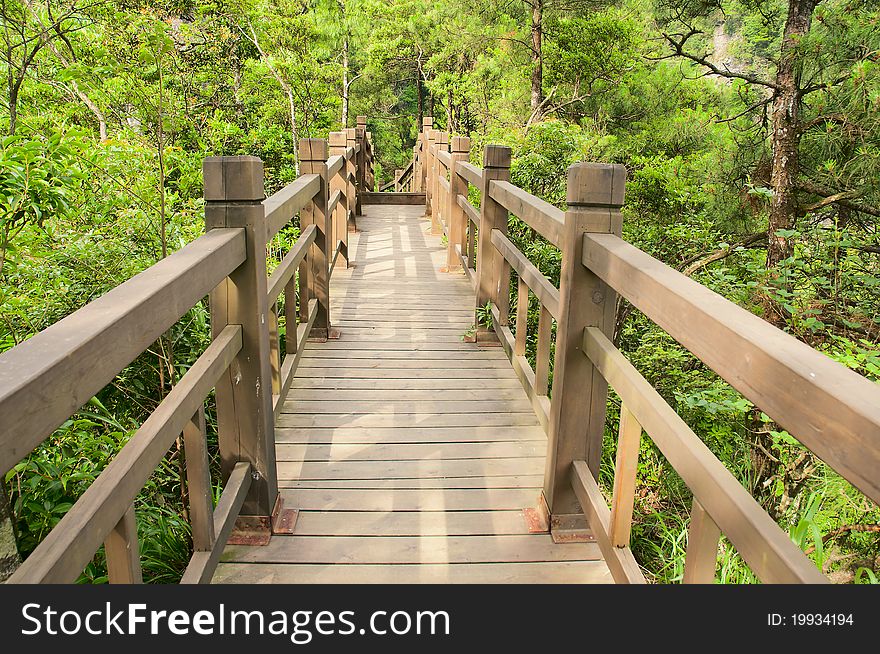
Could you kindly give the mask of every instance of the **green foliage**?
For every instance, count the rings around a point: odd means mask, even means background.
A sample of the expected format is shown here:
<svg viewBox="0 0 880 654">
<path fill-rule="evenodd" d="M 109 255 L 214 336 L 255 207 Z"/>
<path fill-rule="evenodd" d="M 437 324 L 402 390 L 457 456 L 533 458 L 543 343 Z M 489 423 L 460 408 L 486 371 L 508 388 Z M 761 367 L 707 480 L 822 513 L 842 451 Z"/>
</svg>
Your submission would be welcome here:
<svg viewBox="0 0 880 654">
<path fill-rule="evenodd" d="M 801 181 L 845 196 L 848 206 L 800 190 L 801 209 L 792 228 L 776 234 L 794 241 L 794 255 L 768 272 L 764 253 L 771 191 L 766 93 L 742 80 L 723 81 L 683 58 L 670 59 L 660 31 L 672 25 L 695 25 L 694 52 L 714 52 L 731 69 L 769 80 L 776 66 L 787 3 L 746 0 L 626 0 L 613 7 L 598 3 L 545 3 L 542 115 L 531 111 L 529 92 L 534 63 L 529 3 L 450 0 L 361 0 L 300 2 L 256 0 L 235 4 L 198 0 L 185 3 L 78 3 L 56 54 L 45 42 L 24 74 L 18 96 L 16 134 L 0 141 L 0 351 L 14 346 L 145 268 L 161 257 L 163 227 L 169 252 L 203 233 L 201 163 L 204 156 L 248 154 L 263 158 L 269 194 L 297 176 L 296 137 L 323 137 L 366 114 L 375 144 L 379 185 L 409 162 L 418 129 L 416 115 L 434 115 L 435 125 L 471 137 L 473 162 L 487 142 L 512 146 L 512 182 L 564 210 L 567 167 L 580 160 L 620 162 L 628 171 L 623 237 L 644 250 L 757 315 L 766 316 L 797 337 L 871 380 L 880 381 L 880 281 L 876 220 L 880 203 L 880 78 L 877 8 L 867 0 L 829 0 L 817 6 L 810 32 L 798 45 L 804 83 Z M 616 332 L 617 345 L 716 455 L 824 570 L 847 582 L 877 583 L 880 546 L 875 533 L 839 528 L 878 523 L 880 511 L 643 315 L 621 303 Z M 140 357 L 8 475 L 20 547 L 27 555 L 88 486 L 209 342 L 208 311 L 200 303 L 169 331 L 165 341 Z M 681 580 L 691 493 L 647 437 L 642 440 L 632 550 L 653 579 Z M 171 450 L 136 501 L 144 571 L 150 581 L 174 581 L 184 567 L 190 548 L 176 450 Z M 520 219 L 509 217 L 508 236 L 555 286 L 559 284 L 561 254 Z M 742 584 L 756 580 L 729 542 L 721 541 L 717 579 Z M 600 476 L 602 487 L 610 489 L 620 400 L 611 395 Z M 5 19 L 25 35 L 43 34 L 24 6 L 13 2 Z M 24 49 L 7 29 L 0 64 L 14 79 Z M 752 466 L 758 436 L 778 463 L 763 482 Z M 528 307 L 527 355 L 534 365 L 539 309 L 533 296 Z M 299 232 L 295 224 L 270 243 L 270 268 Z M 99 552 L 80 580 L 106 581 L 103 553 Z M 87 96 L 106 122 L 107 139 L 98 138 L 98 114 L 79 94 Z M 351 98 L 346 124 L 342 124 L 343 75 Z M 478 309 L 478 324 L 491 327 L 491 306 Z M 811 473 L 796 484 L 791 480 L 806 465 Z M 512 276 L 511 306 L 516 306 L 517 284 Z M 216 438 L 209 402 L 209 439 Z"/>
</svg>

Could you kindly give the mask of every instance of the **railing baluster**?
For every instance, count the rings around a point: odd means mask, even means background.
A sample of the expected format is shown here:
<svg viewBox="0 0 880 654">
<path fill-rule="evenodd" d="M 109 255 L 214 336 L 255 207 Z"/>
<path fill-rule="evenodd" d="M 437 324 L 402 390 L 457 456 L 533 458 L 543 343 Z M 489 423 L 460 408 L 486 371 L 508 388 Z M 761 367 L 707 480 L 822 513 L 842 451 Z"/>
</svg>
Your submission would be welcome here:
<svg viewBox="0 0 880 654">
<path fill-rule="evenodd" d="M 634 501 L 636 476 L 642 428 L 634 416 L 625 405 L 621 405 L 620 420 L 618 438 L 611 512 L 610 537 L 613 547 L 629 547 Z"/>
<path fill-rule="evenodd" d="M 333 240 L 331 253 L 335 253 L 337 244 L 341 243 L 340 255 L 345 258 L 346 269 L 349 265 L 348 252 L 348 231 L 347 226 L 348 204 L 348 185 L 346 180 L 347 170 L 347 162 L 344 162 L 341 169 L 330 181 L 330 196 L 337 190 L 341 191 L 340 199 L 333 213 Z M 331 132 L 329 136 L 329 152 L 331 156 L 340 155 L 345 156 L 347 139 L 344 132 Z"/>
<path fill-rule="evenodd" d="M 142 572 L 139 555 L 139 545 L 135 512 L 133 504 L 128 509 L 117 524 L 105 539 L 105 554 L 109 583 L 114 584 L 142 584 Z"/>
<path fill-rule="evenodd" d="M 332 255 L 331 243 L 332 235 L 330 217 L 327 213 L 328 201 L 328 185 L 327 162 L 328 148 L 327 141 L 322 139 L 301 139 L 299 145 L 300 160 L 303 173 L 319 174 L 321 178 L 321 188 L 315 196 L 302 210 L 300 216 L 301 229 L 315 223 L 317 229 L 316 238 L 307 257 L 309 265 L 308 284 L 309 296 L 317 299 L 316 311 L 318 312 L 310 334 L 311 338 L 326 340 L 330 335 L 331 323 L 329 299 L 329 259 Z M 362 148 L 365 142 L 361 139 Z"/>
<path fill-rule="evenodd" d="M 467 161 L 469 157 L 470 147 L 470 139 L 466 137 L 454 137 L 452 141 L 452 147 L 449 189 L 446 212 L 448 216 L 447 230 L 448 240 L 447 267 L 448 271 L 461 270 L 462 263 L 458 253 L 457 247 L 464 253 L 466 247 L 467 217 L 457 201 L 459 194 L 467 197 L 468 189 L 468 183 L 458 172 L 458 162 Z"/>
<path fill-rule="evenodd" d="M 520 277 L 518 280 L 518 288 L 517 305 L 515 329 L 515 335 L 514 356 L 524 356 L 526 352 L 529 302 L 529 289 L 525 281 Z"/>
<path fill-rule="evenodd" d="M 346 137 L 346 142 L 347 148 L 352 148 L 352 154 L 346 166 L 347 174 L 347 189 L 346 193 L 348 214 L 347 219 L 347 232 L 357 232 L 356 219 L 356 213 L 359 200 L 356 182 L 357 176 L 357 156 L 356 152 L 357 141 L 355 128 L 347 128 L 344 130 Z"/>
<path fill-rule="evenodd" d="M 719 528 L 695 497 L 692 506 L 690 527 L 688 531 L 688 541 L 683 583 L 690 584 L 700 583 L 705 584 L 714 582 L 718 548 L 721 532 Z"/>
<path fill-rule="evenodd" d="M 243 345 L 235 360 L 216 384 L 218 434 L 224 482 L 238 462 L 248 461 L 255 474 L 242 510 L 242 516 L 267 517 L 272 515 L 278 496 L 269 336 L 268 280 L 266 267 L 267 223 L 264 205 L 264 181 L 262 161 L 257 156 L 207 157 L 203 163 L 206 226 L 208 230 L 224 227 L 245 228 L 247 260 L 212 292 L 210 298 L 212 335 L 215 339 L 229 323 L 241 325 Z"/>
<path fill-rule="evenodd" d="M 434 202 L 434 184 L 436 176 L 435 171 L 435 150 L 436 130 L 430 128 L 425 131 L 425 144 L 426 160 L 425 167 L 426 171 L 425 180 L 425 187 L 426 201 L 425 216 L 430 217 L 432 226 L 432 233 L 435 220 L 436 220 Z"/>
<path fill-rule="evenodd" d="M 608 336 L 613 332 L 616 302 L 614 292 L 581 263 L 584 237 L 588 231 L 620 234 L 622 221 L 619 209 L 623 202 L 625 175 L 625 167 L 618 165 L 578 163 L 568 169 L 567 196 L 568 207 L 561 239 L 562 265 L 560 276 L 560 304 L 558 318 L 554 370 L 554 381 L 548 432 L 548 453 L 543 492 L 552 516 L 552 523 L 560 533 L 569 527 L 575 530 L 586 527 L 577 498 L 569 482 L 571 466 L 574 460 L 585 460 L 594 476 L 598 475 L 606 413 L 607 383 L 590 360 L 583 356 L 582 339 L 585 326 L 599 327 Z"/>
<path fill-rule="evenodd" d="M 423 117 L 422 122 L 422 130 L 420 134 L 419 174 L 417 191 L 428 193 L 429 188 L 429 165 L 430 157 L 428 136 L 433 126 L 433 117 Z M 427 210 L 425 215 L 428 215 Z"/>
<path fill-rule="evenodd" d="M 281 378 L 280 374 L 281 366 L 281 359 L 278 316 L 278 307 L 277 302 L 269 306 L 269 313 L 268 320 L 271 374 L 272 390 L 273 396 L 279 395 L 281 387 Z"/>
<path fill-rule="evenodd" d="M 184 429 L 183 434 L 186 459 L 187 492 L 188 490 L 190 520 L 194 551 L 211 551 L 215 543 L 213 512 L 213 499 L 206 434 L 204 406 L 200 406 Z"/>
<path fill-rule="evenodd" d="M 484 148 L 484 165 L 482 177 L 480 223 L 478 236 L 476 310 L 490 302 L 497 308 L 501 326 L 506 325 L 508 316 L 510 266 L 491 242 L 492 229 L 498 229 L 503 235 L 507 233 L 508 210 L 489 196 L 489 185 L 492 180 L 508 180 L 510 172 L 511 150 L 508 146 L 488 145 Z M 475 317 L 477 328 L 477 340 L 495 340 L 495 333 L 479 326 L 479 320 Z"/>
<path fill-rule="evenodd" d="M 541 303 L 539 316 L 535 374 L 535 390 L 538 395 L 547 395 L 549 387 L 549 369 L 551 337 L 552 317 L 546 307 Z"/>
<path fill-rule="evenodd" d="M 356 154 L 356 188 L 355 215 L 360 217 L 362 214 L 363 199 L 362 196 L 366 190 L 365 186 L 366 182 L 367 149 L 366 128 L 366 116 L 357 116 L 356 121 L 355 136 L 356 142 L 359 146 L 359 150 Z"/>
</svg>

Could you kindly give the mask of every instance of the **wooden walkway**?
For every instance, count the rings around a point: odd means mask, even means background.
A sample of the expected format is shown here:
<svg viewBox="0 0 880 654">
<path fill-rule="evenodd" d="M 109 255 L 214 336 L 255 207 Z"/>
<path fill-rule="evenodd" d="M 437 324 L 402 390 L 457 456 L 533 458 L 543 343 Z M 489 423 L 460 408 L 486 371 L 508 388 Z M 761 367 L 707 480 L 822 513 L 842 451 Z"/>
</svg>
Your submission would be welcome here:
<svg viewBox="0 0 880 654">
<path fill-rule="evenodd" d="M 535 506 L 544 472 L 545 436 L 506 356 L 500 347 L 481 347 L 461 341 L 472 322 L 473 290 L 465 275 L 442 273 L 446 251 L 422 215 L 424 207 L 368 205 L 350 244 L 353 266 L 345 270 L 342 259 L 332 278 L 331 320 L 342 332 L 341 340 L 307 346 L 276 428 L 278 475 L 286 507 L 300 510 L 294 535 L 274 537 L 267 547 L 227 546 L 213 579 L 215 583 L 462 582 L 611 583 L 611 577 L 595 543 L 555 545 L 548 534 L 529 534 L 521 509 Z"/>
</svg>

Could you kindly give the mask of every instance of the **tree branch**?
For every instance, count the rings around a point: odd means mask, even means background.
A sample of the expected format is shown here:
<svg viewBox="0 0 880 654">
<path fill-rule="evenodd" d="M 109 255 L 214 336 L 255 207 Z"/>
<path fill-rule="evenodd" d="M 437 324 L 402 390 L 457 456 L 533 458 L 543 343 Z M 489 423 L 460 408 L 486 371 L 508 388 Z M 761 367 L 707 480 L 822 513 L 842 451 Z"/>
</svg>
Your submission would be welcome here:
<svg viewBox="0 0 880 654">
<path fill-rule="evenodd" d="M 880 208 L 865 204 L 861 202 L 857 202 L 851 197 L 840 197 L 854 192 L 836 192 L 809 180 L 802 179 L 795 182 L 795 188 L 800 191 L 814 194 L 826 199 L 835 198 L 826 204 L 836 203 L 843 207 L 870 215 L 876 217 L 880 217 Z"/>
<path fill-rule="evenodd" d="M 717 66 L 708 60 L 708 55 L 695 55 L 685 50 L 686 41 L 695 35 L 700 33 L 700 31 L 692 28 L 690 32 L 681 36 L 681 40 L 677 40 L 671 35 L 664 33 L 662 37 L 674 48 L 676 56 L 680 56 L 692 61 L 708 69 L 709 73 L 730 79 L 740 79 L 750 83 L 766 87 L 776 91 L 780 90 L 778 85 L 774 83 L 755 76 L 742 73 L 737 73 L 726 68 L 722 69 Z"/>
<path fill-rule="evenodd" d="M 680 264 L 679 268 L 684 275 L 689 277 L 702 268 L 713 262 L 721 260 L 737 252 L 739 248 L 745 248 L 754 247 L 758 244 L 767 239 L 767 232 L 750 235 L 741 240 L 726 247 L 707 253 L 694 256 Z"/>
</svg>

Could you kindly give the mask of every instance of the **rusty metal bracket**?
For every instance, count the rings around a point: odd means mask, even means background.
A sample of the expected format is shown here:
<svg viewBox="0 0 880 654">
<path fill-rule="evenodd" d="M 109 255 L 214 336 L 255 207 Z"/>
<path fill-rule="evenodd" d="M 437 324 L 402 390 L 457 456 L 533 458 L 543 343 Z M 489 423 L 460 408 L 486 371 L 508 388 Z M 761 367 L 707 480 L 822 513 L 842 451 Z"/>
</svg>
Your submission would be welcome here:
<svg viewBox="0 0 880 654">
<path fill-rule="evenodd" d="M 537 506 L 526 508 L 522 510 L 523 516 L 526 522 L 528 533 L 548 533 L 550 530 L 549 511 L 543 493 L 539 493 L 537 500 Z"/>
<path fill-rule="evenodd" d="M 550 533 L 554 543 L 560 544 L 565 543 L 578 543 L 595 542 L 595 537 L 587 522 L 586 517 L 582 514 L 550 515 Z"/>
<path fill-rule="evenodd" d="M 264 546 L 269 544 L 273 535 L 280 534 L 293 534 L 298 516 L 298 510 L 284 508 L 282 498 L 279 494 L 271 517 L 263 516 L 238 516 L 227 544 L 233 545 Z"/>
</svg>

